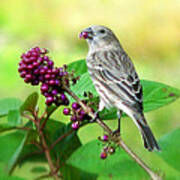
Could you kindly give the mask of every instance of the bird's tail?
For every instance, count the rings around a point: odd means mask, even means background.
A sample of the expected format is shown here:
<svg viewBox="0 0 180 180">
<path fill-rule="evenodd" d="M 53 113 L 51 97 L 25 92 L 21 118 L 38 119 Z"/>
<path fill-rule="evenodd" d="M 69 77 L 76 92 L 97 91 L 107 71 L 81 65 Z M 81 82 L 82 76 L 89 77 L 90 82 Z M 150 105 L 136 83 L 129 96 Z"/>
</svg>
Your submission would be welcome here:
<svg viewBox="0 0 180 180">
<path fill-rule="evenodd" d="M 150 151 L 151 151 L 155 150 L 160 151 L 160 148 L 152 132 L 147 123 L 143 114 L 136 114 L 132 117 L 134 117 L 133 119 L 140 130 L 144 141 L 144 147 Z"/>
</svg>

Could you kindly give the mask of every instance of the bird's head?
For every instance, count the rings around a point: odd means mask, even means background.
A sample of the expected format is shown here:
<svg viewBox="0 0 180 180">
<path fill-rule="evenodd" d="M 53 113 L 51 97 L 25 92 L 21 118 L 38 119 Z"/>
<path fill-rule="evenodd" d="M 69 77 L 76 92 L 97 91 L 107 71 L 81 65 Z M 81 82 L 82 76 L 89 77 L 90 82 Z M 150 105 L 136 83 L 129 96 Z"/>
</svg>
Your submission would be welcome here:
<svg viewBox="0 0 180 180">
<path fill-rule="evenodd" d="M 111 46 L 114 46 L 119 47 L 119 42 L 114 33 L 108 28 L 104 26 L 96 25 L 92 26 L 91 26 L 85 29 L 80 33 L 79 37 L 82 38 L 86 39 L 90 48 L 90 49 L 99 48 L 103 48 Z"/>
</svg>

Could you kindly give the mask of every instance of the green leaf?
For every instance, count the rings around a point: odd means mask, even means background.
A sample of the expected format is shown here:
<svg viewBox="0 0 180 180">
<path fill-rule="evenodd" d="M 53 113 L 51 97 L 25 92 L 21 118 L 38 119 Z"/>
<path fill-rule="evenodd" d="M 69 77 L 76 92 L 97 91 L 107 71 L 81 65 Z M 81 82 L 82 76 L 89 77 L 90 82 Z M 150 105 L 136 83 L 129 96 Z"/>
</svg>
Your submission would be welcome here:
<svg viewBox="0 0 180 180">
<path fill-rule="evenodd" d="M 145 80 L 142 80 L 141 83 L 143 87 L 144 101 L 144 108 L 145 112 L 151 111 L 159 108 L 170 103 L 171 103 L 176 100 L 180 97 L 180 90 L 176 88 L 172 87 L 162 83 Z"/>
<path fill-rule="evenodd" d="M 20 108 L 20 112 L 23 113 L 24 111 L 28 111 L 32 113 L 33 113 L 36 107 L 38 100 L 39 95 L 37 94 L 39 93 L 35 92 L 31 94 L 26 98 L 26 100 L 25 101 Z"/>
<path fill-rule="evenodd" d="M 171 166 L 177 170 L 180 171 L 180 165 L 179 167 L 180 157 L 180 128 L 177 129 L 165 135 L 158 140 L 160 141 L 158 141 L 161 148 L 161 152 L 157 152 L 158 155 Z"/>
<path fill-rule="evenodd" d="M 20 166 L 21 166 L 25 163 L 30 162 L 32 163 L 33 161 L 33 163 L 38 162 L 47 162 L 47 161 L 44 155 L 39 148 L 38 149 L 35 145 L 31 144 L 26 144 L 23 149 L 20 156 L 18 162 L 16 163 Z"/>
<path fill-rule="evenodd" d="M 6 174 L 0 169 L 0 179 L 3 180 L 24 180 L 26 179 L 22 178 L 15 176 L 9 176 Z"/>
<path fill-rule="evenodd" d="M 48 119 L 48 120 L 45 127 L 45 133 L 48 138 L 52 144 L 53 140 L 54 142 L 54 138 L 56 135 L 56 131 L 57 131 L 63 127 L 65 126 L 65 124 L 59 121 L 54 120 L 52 119 Z"/>
<path fill-rule="evenodd" d="M 14 132 L 6 135 L 0 136 L 0 146 L 1 152 L 0 161 L 3 162 L 5 167 L 6 167 L 6 171 L 7 173 L 11 173 L 17 161 L 24 146 L 27 136 L 27 132 L 22 133 L 18 132 Z"/>
<path fill-rule="evenodd" d="M 76 151 L 71 155 L 67 162 L 67 164 L 87 172 L 103 176 L 108 176 L 112 179 L 119 177 L 119 178 L 123 179 L 126 177 L 131 177 L 131 179 L 137 178 L 142 179 L 146 179 L 147 175 L 142 168 L 137 165 L 122 149 L 118 148 L 117 148 L 115 153 L 111 155 L 109 155 L 106 159 L 102 160 L 100 157 L 100 153 L 102 152 L 102 144 L 98 140 L 94 140 L 82 146 Z"/>
<path fill-rule="evenodd" d="M 68 70 L 67 68 L 68 72 L 70 72 L 74 71 L 74 74 L 77 76 L 84 74 L 86 71 L 87 73 L 87 67 L 85 62 L 87 61 L 83 59 L 84 60 L 80 60 L 73 62 L 69 64 L 68 65 Z"/>
<path fill-rule="evenodd" d="M 144 101 L 144 111 L 146 112 L 154 110 L 166 105 L 176 100 L 180 95 L 180 90 L 170 86 L 160 83 L 151 81 L 143 80 L 142 79 L 141 83 L 143 87 Z M 98 98 L 98 95 L 90 78 L 89 73 L 84 73 L 80 78 L 80 79 L 77 83 L 77 84 L 71 87 L 71 90 L 76 93 L 77 96 L 82 99 L 85 99 L 83 95 L 84 95 L 84 91 L 88 92 L 92 92 L 94 96 L 94 98 Z M 109 110 L 105 109 L 104 111 L 100 113 L 100 117 L 103 119 L 112 119 L 116 118 L 116 110 L 117 109 L 113 108 Z M 71 97 L 70 101 L 72 102 L 74 101 Z"/>
<path fill-rule="evenodd" d="M 31 172 L 36 173 L 47 173 L 49 171 L 45 168 L 47 167 L 41 166 L 36 166 L 38 167 L 33 167 L 31 170 Z"/>
<path fill-rule="evenodd" d="M 17 126 L 22 124 L 22 120 L 20 115 L 20 111 L 18 110 L 10 110 L 8 114 L 8 123 L 12 126 Z"/>
<path fill-rule="evenodd" d="M 5 99 L 0 99 L 0 117 L 6 116 L 10 110 L 15 110 L 19 109 L 20 105 L 22 104 L 21 100 L 20 100 L 16 98 L 3 98 Z"/>
<path fill-rule="evenodd" d="M 65 180 L 95 180 L 97 179 L 97 175 L 90 173 L 86 172 L 76 168 L 69 165 L 65 165 L 61 167 L 60 168 L 60 172 L 62 173 Z"/>
<path fill-rule="evenodd" d="M 52 106 L 46 106 L 46 111 L 48 116 L 52 114 L 55 110 L 57 110 L 58 107 L 54 105 L 50 105 Z"/>
<path fill-rule="evenodd" d="M 77 132 L 72 130 L 71 125 L 70 123 L 61 127 L 57 130 L 56 131 L 54 135 L 54 141 L 63 135 L 68 133 L 69 132 L 70 132 L 69 135 L 64 138 L 55 145 L 54 149 L 57 155 L 60 159 L 61 161 L 65 162 L 74 151 L 81 146 L 81 143 L 77 135 Z"/>
</svg>

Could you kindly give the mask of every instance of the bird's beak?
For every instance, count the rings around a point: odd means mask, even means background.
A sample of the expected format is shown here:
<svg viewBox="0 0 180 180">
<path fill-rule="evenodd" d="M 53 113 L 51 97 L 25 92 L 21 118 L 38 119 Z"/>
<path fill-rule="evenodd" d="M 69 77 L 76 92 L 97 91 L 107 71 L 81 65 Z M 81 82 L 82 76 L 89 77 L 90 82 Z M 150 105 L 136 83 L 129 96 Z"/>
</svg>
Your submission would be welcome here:
<svg viewBox="0 0 180 180">
<path fill-rule="evenodd" d="M 87 28 L 85 29 L 79 34 L 79 38 L 82 39 L 82 38 L 87 39 L 91 39 L 92 41 L 93 37 L 93 32 L 91 28 Z"/>
</svg>

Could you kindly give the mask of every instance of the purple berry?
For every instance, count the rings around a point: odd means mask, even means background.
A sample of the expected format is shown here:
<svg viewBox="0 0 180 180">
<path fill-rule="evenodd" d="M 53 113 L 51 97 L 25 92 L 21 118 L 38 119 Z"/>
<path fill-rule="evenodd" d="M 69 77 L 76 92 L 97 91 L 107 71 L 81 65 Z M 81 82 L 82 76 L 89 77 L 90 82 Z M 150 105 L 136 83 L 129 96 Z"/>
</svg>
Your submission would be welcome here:
<svg viewBox="0 0 180 180">
<path fill-rule="evenodd" d="M 79 113 L 80 115 L 85 116 L 85 114 L 86 114 L 84 110 L 81 110 Z"/>
<path fill-rule="evenodd" d="M 45 74 L 45 79 L 50 79 L 51 77 L 51 75 L 49 74 Z"/>
<path fill-rule="evenodd" d="M 44 59 L 45 61 L 49 61 L 49 57 L 48 56 L 44 56 Z"/>
<path fill-rule="evenodd" d="M 57 96 L 58 92 L 55 88 L 54 90 L 52 90 L 51 94 L 55 96 L 56 94 Z"/>
<path fill-rule="evenodd" d="M 51 74 L 52 72 L 52 70 L 51 69 L 47 69 L 47 73 Z"/>
<path fill-rule="evenodd" d="M 45 69 L 40 69 L 39 73 L 42 75 L 46 73 Z"/>
<path fill-rule="evenodd" d="M 26 67 L 30 70 L 34 69 L 33 68 L 33 64 L 32 66 L 31 64 Z"/>
<path fill-rule="evenodd" d="M 42 84 L 41 89 L 42 92 L 47 92 L 49 88 L 47 84 Z"/>
<path fill-rule="evenodd" d="M 75 110 L 79 109 L 80 106 L 79 105 L 77 102 L 73 102 L 75 103 L 72 103 L 72 108 Z"/>
<path fill-rule="evenodd" d="M 39 69 L 35 69 L 33 73 L 36 75 L 40 74 L 39 73 Z"/>
<path fill-rule="evenodd" d="M 106 152 L 102 152 L 100 155 L 101 159 L 106 159 L 107 157 L 107 153 Z"/>
<path fill-rule="evenodd" d="M 51 95 L 47 92 L 42 92 L 45 97 L 49 97 Z"/>
<path fill-rule="evenodd" d="M 61 100 L 64 101 L 68 98 L 66 96 L 63 92 L 60 96 Z"/>
<path fill-rule="evenodd" d="M 104 141 L 108 141 L 109 138 L 108 135 L 103 135 L 102 140 Z"/>
<path fill-rule="evenodd" d="M 53 103 L 54 99 L 54 98 L 50 96 L 46 98 L 46 102 L 44 102 L 48 105 L 51 105 Z"/>
<path fill-rule="evenodd" d="M 55 74 L 51 74 L 51 78 L 53 79 L 57 76 Z M 56 83 L 55 82 L 55 84 L 56 84 Z"/>
<path fill-rule="evenodd" d="M 35 57 L 30 57 L 29 60 L 31 62 L 35 61 L 36 60 L 38 59 Z"/>
<path fill-rule="evenodd" d="M 71 119 L 70 117 L 71 121 L 77 121 L 77 116 L 73 115 L 72 117 L 71 115 Z"/>
<path fill-rule="evenodd" d="M 32 79 L 32 75 L 30 74 L 26 74 L 25 78 L 30 79 L 28 80 Z"/>
<path fill-rule="evenodd" d="M 77 121 L 75 122 L 73 122 L 71 126 L 73 130 L 77 130 L 79 127 L 79 122 Z"/>
<path fill-rule="evenodd" d="M 39 57 L 38 60 L 39 63 L 42 63 L 43 61 L 43 57 Z"/>
<path fill-rule="evenodd" d="M 47 66 L 45 66 L 42 68 L 46 71 L 48 71 L 49 70 Z"/>
<path fill-rule="evenodd" d="M 84 115 L 79 115 L 79 117 L 78 117 L 80 121 L 83 121 L 84 119 Z"/>
<path fill-rule="evenodd" d="M 49 83 L 49 85 L 55 85 L 55 80 L 50 80 Z"/>
<path fill-rule="evenodd" d="M 57 78 L 55 81 L 55 85 L 59 86 L 60 84 L 60 82 Z"/>
<path fill-rule="evenodd" d="M 60 70 L 58 71 L 63 72 L 63 68 L 62 67 L 58 69 Z"/>
<path fill-rule="evenodd" d="M 48 62 L 48 66 L 52 67 L 54 64 L 54 62 L 50 60 Z"/>
<path fill-rule="evenodd" d="M 22 71 L 20 74 L 20 75 L 23 79 L 26 75 L 26 71 Z"/>
<path fill-rule="evenodd" d="M 53 69 L 52 68 L 52 73 L 56 74 L 56 76 L 59 72 L 59 69 L 57 68 Z"/>
<path fill-rule="evenodd" d="M 61 72 L 60 70 L 59 75 L 60 77 L 64 76 L 64 72 Z"/>
<path fill-rule="evenodd" d="M 65 115 L 69 115 L 70 111 L 70 109 L 68 108 L 64 108 L 63 113 Z"/>
<path fill-rule="evenodd" d="M 33 64 L 32 64 L 35 69 L 37 66 L 38 68 L 39 64 L 38 62 L 33 62 Z"/>
</svg>

